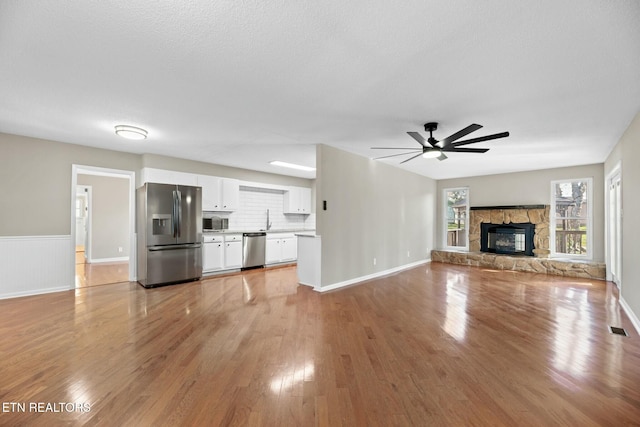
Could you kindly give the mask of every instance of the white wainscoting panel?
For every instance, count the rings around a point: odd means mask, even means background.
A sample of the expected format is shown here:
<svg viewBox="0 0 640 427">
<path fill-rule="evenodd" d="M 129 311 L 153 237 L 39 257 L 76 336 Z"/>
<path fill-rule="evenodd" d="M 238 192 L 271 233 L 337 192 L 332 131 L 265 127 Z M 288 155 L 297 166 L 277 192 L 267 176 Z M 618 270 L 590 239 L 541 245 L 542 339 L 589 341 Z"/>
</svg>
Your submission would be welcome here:
<svg viewBox="0 0 640 427">
<path fill-rule="evenodd" d="M 75 285 L 74 271 L 70 268 L 73 264 L 72 256 L 73 256 L 71 236 L 30 236 L 0 237 L 0 299 L 53 292 L 72 289 Z"/>
</svg>

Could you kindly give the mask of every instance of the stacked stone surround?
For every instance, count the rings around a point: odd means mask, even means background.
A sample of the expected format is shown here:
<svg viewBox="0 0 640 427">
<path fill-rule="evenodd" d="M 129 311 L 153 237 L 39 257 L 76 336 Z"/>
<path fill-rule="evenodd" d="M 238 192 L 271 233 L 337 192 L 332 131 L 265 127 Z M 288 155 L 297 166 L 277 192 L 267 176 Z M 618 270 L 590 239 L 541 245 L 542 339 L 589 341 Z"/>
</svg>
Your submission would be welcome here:
<svg viewBox="0 0 640 427">
<path fill-rule="evenodd" d="M 537 207 L 533 208 L 509 208 L 495 209 L 491 208 L 483 209 L 475 208 L 470 210 L 469 227 L 469 250 L 472 252 L 478 252 L 481 248 L 480 240 L 481 232 L 481 223 L 501 224 L 522 223 L 531 223 L 535 225 L 534 244 L 534 248 L 533 252 L 536 257 L 546 257 L 550 254 L 549 241 L 550 206 L 546 205 L 541 208 Z"/>
<path fill-rule="evenodd" d="M 431 261 L 463 265 L 475 266 L 501 270 L 521 271 L 548 274 L 569 277 L 576 277 L 601 280 L 605 280 L 606 274 L 606 267 L 604 263 L 578 260 L 548 259 L 550 253 L 549 244 L 550 206 L 525 207 L 477 208 L 470 209 L 469 228 L 469 252 L 435 250 L 431 251 Z M 534 244 L 534 257 L 528 256 L 517 256 L 480 252 L 481 223 L 501 224 L 522 223 L 531 223 L 535 225 Z"/>
<path fill-rule="evenodd" d="M 569 277 L 576 277 L 601 280 L 605 280 L 606 268 L 604 263 L 598 262 L 553 259 L 524 256 L 514 256 L 480 252 L 464 252 L 433 250 L 431 254 L 431 261 L 463 265 L 476 266 L 501 270 L 534 272 Z"/>
</svg>

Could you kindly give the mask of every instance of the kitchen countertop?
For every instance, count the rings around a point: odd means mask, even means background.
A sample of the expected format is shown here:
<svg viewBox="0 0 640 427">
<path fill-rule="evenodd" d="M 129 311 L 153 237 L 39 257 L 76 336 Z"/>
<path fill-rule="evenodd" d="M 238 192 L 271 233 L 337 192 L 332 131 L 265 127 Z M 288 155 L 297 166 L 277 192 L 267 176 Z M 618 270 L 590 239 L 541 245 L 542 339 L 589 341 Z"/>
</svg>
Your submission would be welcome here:
<svg viewBox="0 0 640 427">
<path fill-rule="evenodd" d="M 296 237 L 297 236 L 304 237 L 311 237 L 315 238 L 320 236 L 316 235 L 315 230 L 303 230 L 305 231 L 301 231 L 295 232 Z"/>
<path fill-rule="evenodd" d="M 298 228 L 294 229 L 281 229 L 259 230 L 223 230 L 203 231 L 203 234 L 237 234 L 258 232 L 275 233 L 315 233 L 315 229 L 301 229 Z"/>
</svg>

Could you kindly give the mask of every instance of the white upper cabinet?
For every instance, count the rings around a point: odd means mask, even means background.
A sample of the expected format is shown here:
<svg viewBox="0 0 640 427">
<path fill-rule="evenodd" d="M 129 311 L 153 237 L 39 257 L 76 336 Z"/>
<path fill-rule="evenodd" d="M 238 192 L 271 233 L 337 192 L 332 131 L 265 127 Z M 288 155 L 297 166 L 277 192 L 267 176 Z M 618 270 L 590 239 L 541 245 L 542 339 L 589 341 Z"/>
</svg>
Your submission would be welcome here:
<svg viewBox="0 0 640 427">
<path fill-rule="evenodd" d="M 202 187 L 202 207 L 203 211 L 233 211 L 238 209 L 239 201 L 239 180 L 223 178 L 202 175 L 198 175 L 197 178 L 198 185 Z"/>
<path fill-rule="evenodd" d="M 235 179 L 223 178 L 222 181 L 222 206 L 223 210 L 233 211 L 238 209 L 239 205 L 240 188 L 239 181 Z"/>
<path fill-rule="evenodd" d="M 197 175 L 188 173 L 152 168 L 142 168 L 142 183 L 150 182 L 155 183 L 195 186 L 198 185 L 197 180 Z"/>
<path fill-rule="evenodd" d="M 288 187 L 287 191 L 285 191 L 283 213 L 288 214 L 311 214 L 311 189 L 304 187 Z"/>
</svg>

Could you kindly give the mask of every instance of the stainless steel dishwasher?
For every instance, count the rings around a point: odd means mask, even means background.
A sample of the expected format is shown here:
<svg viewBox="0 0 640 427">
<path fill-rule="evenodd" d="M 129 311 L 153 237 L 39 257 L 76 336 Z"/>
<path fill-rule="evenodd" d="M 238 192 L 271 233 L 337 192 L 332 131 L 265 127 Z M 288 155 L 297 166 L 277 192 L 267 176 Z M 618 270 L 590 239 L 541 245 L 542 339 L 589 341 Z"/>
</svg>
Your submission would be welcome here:
<svg viewBox="0 0 640 427">
<path fill-rule="evenodd" d="M 251 268 L 264 267 L 265 263 L 266 232 L 253 232 L 251 233 L 243 233 L 243 248 L 242 269 L 247 269 Z"/>
</svg>

